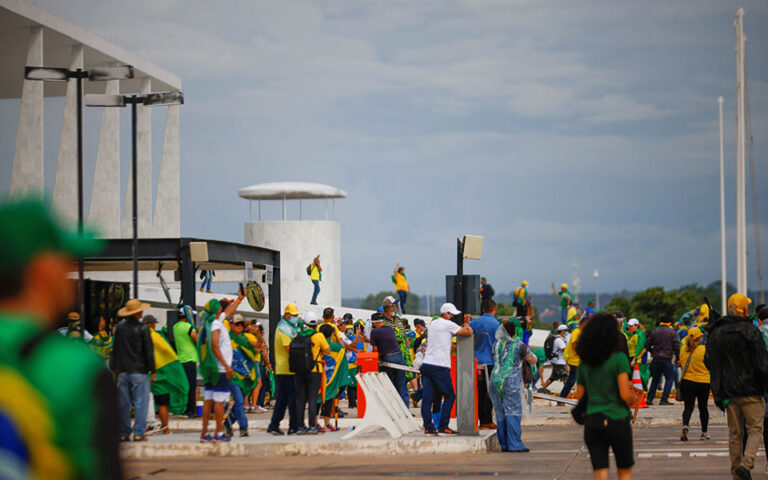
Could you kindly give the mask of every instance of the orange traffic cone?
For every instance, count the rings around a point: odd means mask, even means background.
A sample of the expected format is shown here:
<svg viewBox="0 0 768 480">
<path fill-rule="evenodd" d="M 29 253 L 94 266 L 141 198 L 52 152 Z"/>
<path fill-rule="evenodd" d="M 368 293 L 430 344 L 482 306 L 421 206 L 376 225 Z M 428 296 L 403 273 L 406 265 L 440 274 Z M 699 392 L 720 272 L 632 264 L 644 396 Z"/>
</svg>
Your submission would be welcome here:
<svg viewBox="0 0 768 480">
<path fill-rule="evenodd" d="M 641 393 L 639 403 L 640 403 L 639 408 L 649 408 L 646 402 L 645 395 L 639 370 L 639 367 L 636 363 L 633 370 L 632 383 L 633 388 L 636 392 Z M 633 409 L 637 406 L 634 404 L 630 406 L 630 409 Z"/>
</svg>

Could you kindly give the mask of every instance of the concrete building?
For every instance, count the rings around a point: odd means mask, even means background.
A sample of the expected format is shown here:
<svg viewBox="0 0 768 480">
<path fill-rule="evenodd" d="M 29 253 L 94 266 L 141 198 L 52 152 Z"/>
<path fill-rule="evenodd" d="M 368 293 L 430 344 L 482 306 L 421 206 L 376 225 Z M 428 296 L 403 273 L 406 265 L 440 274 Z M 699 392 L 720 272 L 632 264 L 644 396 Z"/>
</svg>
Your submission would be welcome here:
<svg viewBox="0 0 768 480">
<path fill-rule="evenodd" d="M 25 80 L 25 66 L 65 67 L 71 70 L 118 65 L 134 66 L 134 79 L 100 82 L 84 81 L 84 93 L 130 94 L 181 90 L 181 81 L 179 77 L 96 35 L 25 0 L 0 0 L 0 99 L 19 98 L 20 103 L 9 196 L 50 194 L 54 208 L 66 219 L 75 222 L 77 218 L 77 109 L 75 79 L 64 82 L 48 82 Z M 161 163 L 153 212 L 151 116 L 150 108 L 139 106 L 137 114 L 138 158 L 138 216 L 140 237 L 178 237 L 180 233 L 179 140 L 179 106 L 154 108 L 167 108 Z M 84 198 L 85 221 L 107 238 L 127 237 L 131 235 L 131 188 L 127 189 L 125 213 L 121 216 L 120 139 L 119 109 L 104 107 L 99 132 L 85 131 L 85 136 L 99 138 L 91 199 Z M 48 96 L 66 96 L 62 120 L 54 186 L 44 184 L 44 99 Z"/>
<path fill-rule="evenodd" d="M 322 273 L 321 290 L 317 300 L 320 305 L 341 306 L 341 231 L 339 223 L 329 218 L 328 199 L 331 203 L 330 209 L 331 215 L 335 208 L 335 198 L 346 198 L 346 192 L 331 186 L 313 183 L 295 182 L 277 182 L 260 184 L 240 189 L 237 194 L 244 199 L 258 202 L 259 217 L 257 221 L 250 221 L 245 224 L 245 244 L 260 246 L 280 251 L 281 259 L 281 297 L 284 303 L 309 304 L 313 291 L 313 285 L 306 270 L 316 255 L 320 254 L 320 262 L 323 269 Z M 286 202 L 292 200 L 304 201 L 326 199 L 326 211 L 325 220 L 303 220 L 300 213 L 299 220 L 287 220 L 286 215 Z M 279 200 L 283 202 L 283 213 L 282 220 L 272 221 L 261 221 L 260 201 Z"/>
</svg>

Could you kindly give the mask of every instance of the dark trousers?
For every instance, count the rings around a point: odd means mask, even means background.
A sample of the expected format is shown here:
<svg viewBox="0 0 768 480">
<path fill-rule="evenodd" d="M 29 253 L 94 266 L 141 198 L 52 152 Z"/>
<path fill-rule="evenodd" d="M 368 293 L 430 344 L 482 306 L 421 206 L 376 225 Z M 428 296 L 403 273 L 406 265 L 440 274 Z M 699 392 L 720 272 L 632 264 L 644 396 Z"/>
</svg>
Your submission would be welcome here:
<svg viewBox="0 0 768 480">
<path fill-rule="evenodd" d="M 407 291 L 397 290 L 397 293 L 399 297 L 400 303 L 400 309 L 403 314 L 406 314 L 406 310 L 405 307 L 407 300 L 408 296 L 408 292 Z"/>
<path fill-rule="evenodd" d="M 652 379 L 647 398 L 647 401 L 650 402 L 654 399 L 662 374 L 665 378 L 665 383 L 661 400 L 663 402 L 667 402 L 674 381 L 675 373 L 675 368 L 671 360 L 659 359 L 654 359 L 650 366 L 650 371 Z"/>
<path fill-rule="evenodd" d="M 698 402 L 699 415 L 702 428 L 702 432 L 707 432 L 708 426 L 709 414 L 707 406 L 710 388 L 710 383 L 705 383 L 695 382 L 688 380 L 682 380 L 680 387 L 684 403 L 683 420 L 683 425 L 688 426 L 692 414 L 694 409 L 694 403 Z"/>
<path fill-rule="evenodd" d="M 265 397 L 268 390 L 270 390 L 270 383 L 268 377 L 266 373 L 266 369 L 262 365 L 261 370 L 262 386 L 259 392 L 256 402 L 256 406 L 264 407 Z"/>
<path fill-rule="evenodd" d="M 310 373 L 306 374 L 294 374 L 296 393 L 296 409 L 299 427 L 304 425 L 304 411 L 306 406 L 308 411 L 308 426 L 313 428 L 317 423 L 317 414 L 319 389 L 322 381 L 320 373 Z"/>
<path fill-rule="evenodd" d="M 314 288 L 312 297 L 311 304 L 316 304 L 317 302 L 317 297 L 320 291 L 320 285 L 319 280 L 312 280 L 312 281 Z"/>
<path fill-rule="evenodd" d="M 186 362 L 182 364 L 189 384 L 189 388 L 186 411 L 185 412 L 186 415 L 197 416 L 196 394 L 197 380 L 197 366 L 196 362 L 192 361 L 190 362 Z"/>
<path fill-rule="evenodd" d="M 569 365 L 569 373 L 563 388 L 559 396 L 566 399 L 576 381 L 578 369 L 578 366 Z"/>
<path fill-rule="evenodd" d="M 382 367 L 381 371 L 387 374 L 391 382 L 399 394 L 407 409 L 409 406 L 409 395 L 406 372 L 403 370 L 387 367 Z M 405 362 L 400 351 L 380 357 L 382 361 L 400 365 L 405 365 Z"/>
<path fill-rule="evenodd" d="M 478 407 L 478 419 L 480 425 L 489 424 L 493 423 L 493 416 L 492 418 L 493 406 L 490 397 L 486 378 L 485 369 L 487 369 L 488 378 L 490 378 L 493 369 L 493 365 L 488 365 L 477 370 L 477 385 Z"/>
<path fill-rule="evenodd" d="M 357 406 L 357 386 L 348 386 L 347 389 L 347 395 L 349 404 L 349 408 L 356 408 Z"/>
<path fill-rule="evenodd" d="M 441 410 L 440 423 L 438 427 L 438 431 L 448 428 L 452 408 L 456 397 L 453 388 L 450 372 L 450 368 L 437 366 L 423 363 L 420 370 L 422 375 L 423 387 L 424 394 L 421 409 L 425 429 L 429 430 L 434 428 L 433 420 L 431 414 L 433 398 L 436 393 L 442 395 L 444 399 Z"/>
<path fill-rule="evenodd" d="M 289 415 L 289 429 L 294 430 L 298 428 L 298 420 L 296 408 L 296 393 L 294 375 L 275 375 L 275 404 L 270 424 L 268 429 L 278 429 L 280 423 L 284 417 L 286 408 L 288 409 Z"/>
</svg>

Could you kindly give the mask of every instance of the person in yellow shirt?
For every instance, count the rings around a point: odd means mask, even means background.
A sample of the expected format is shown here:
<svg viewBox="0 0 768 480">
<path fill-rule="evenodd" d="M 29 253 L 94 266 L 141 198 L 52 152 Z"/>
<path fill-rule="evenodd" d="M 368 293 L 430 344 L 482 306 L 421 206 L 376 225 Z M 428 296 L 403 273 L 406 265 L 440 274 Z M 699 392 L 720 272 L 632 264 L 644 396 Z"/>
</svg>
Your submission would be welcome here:
<svg viewBox="0 0 768 480">
<path fill-rule="evenodd" d="M 280 436 L 284 434 L 279 427 L 287 408 L 289 413 L 289 427 L 288 434 L 296 434 L 298 427 L 298 419 L 296 409 L 296 392 L 293 372 L 289 369 L 289 351 L 290 343 L 300 330 L 298 323 L 299 310 L 295 304 L 288 304 L 285 308 L 283 317 L 279 322 L 276 329 L 274 342 L 275 372 L 275 405 L 270 423 L 267 429 L 267 433 Z"/>
<path fill-rule="evenodd" d="M 587 317 L 583 317 L 576 328 L 572 332 L 564 353 L 566 361 L 568 365 L 569 371 L 568 377 L 564 384 L 563 388 L 560 394 L 560 398 L 566 398 L 575 384 L 577 377 L 578 369 L 580 365 L 580 358 L 576 349 L 582 330 L 588 321 Z"/>
<path fill-rule="evenodd" d="M 313 305 L 317 305 L 317 297 L 320 291 L 320 282 L 322 279 L 322 268 L 320 264 L 320 255 L 318 254 L 313 260 L 308 268 L 310 277 L 314 287 L 311 303 Z"/>
<path fill-rule="evenodd" d="M 707 297 L 702 297 L 702 305 L 698 309 L 698 313 L 696 321 L 697 326 L 702 326 L 709 322 L 710 313 L 709 304 Z"/>
<path fill-rule="evenodd" d="M 305 312 L 303 318 L 305 329 L 297 335 L 309 336 L 312 343 L 312 357 L 315 361 L 313 369 L 306 373 L 295 373 L 294 377 L 296 392 L 296 410 L 299 424 L 297 434 L 315 434 L 320 433 L 317 422 L 318 397 L 322 383 L 323 362 L 320 355 L 330 355 L 331 349 L 325 336 L 316 330 L 319 322 L 317 316 L 312 312 Z M 306 407 L 308 412 L 308 427 L 304 425 L 304 411 Z"/>
<path fill-rule="evenodd" d="M 400 308 L 402 313 L 406 314 L 405 306 L 407 301 L 407 298 L 410 293 L 410 287 L 404 271 L 404 267 L 400 267 L 399 261 L 394 269 L 394 273 L 392 277 L 392 282 L 395 284 L 397 293 L 400 301 Z"/>
<path fill-rule="evenodd" d="M 689 421 L 694 408 L 694 402 L 698 402 L 699 415 L 702 428 L 701 440 L 709 440 L 711 436 L 707 433 L 709 416 L 707 404 L 710 390 L 710 373 L 704 363 L 706 347 L 701 344 L 703 336 L 701 330 L 695 326 L 688 330 L 688 334 L 684 340 L 684 345 L 680 350 L 680 364 L 685 370 L 680 387 L 684 402 L 683 423 L 681 441 L 688 441 Z"/>
</svg>

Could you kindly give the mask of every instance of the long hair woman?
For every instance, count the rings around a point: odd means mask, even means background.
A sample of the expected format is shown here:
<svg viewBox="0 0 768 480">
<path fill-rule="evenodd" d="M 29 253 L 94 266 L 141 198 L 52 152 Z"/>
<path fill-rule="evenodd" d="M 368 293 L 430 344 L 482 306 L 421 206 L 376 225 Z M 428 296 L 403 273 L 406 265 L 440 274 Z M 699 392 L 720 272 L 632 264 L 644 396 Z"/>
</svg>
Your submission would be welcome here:
<svg viewBox="0 0 768 480">
<path fill-rule="evenodd" d="M 680 353 L 680 365 L 687 368 L 680 385 L 682 397 L 684 402 L 683 423 L 681 441 L 688 441 L 689 422 L 694 408 L 694 403 L 697 401 L 702 431 L 700 439 L 709 440 L 711 436 L 707 433 L 709 416 L 707 404 L 710 388 L 710 374 L 704 363 L 705 347 L 702 343 L 703 334 L 699 328 L 693 327 L 688 330 L 688 334 L 685 338 L 683 347 Z"/>
<path fill-rule="evenodd" d="M 582 333 L 576 348 L 582 362 L 577 375 L 577 396 L 580 400 L 586 394 L 586 418 L 584 426 L 584 441 L 588 448 L 594 472 L 594 480 L 605 480 L 609 478 L 609 448 L 612 448 L 615 457 L 619 480 L 629 480 L 634 462 L 633 453 L 632 432 L 630 423 L 631 413 L 628 405 L 635 401 L 630 382 L 630 367 L 626 356 L 620 350 L 620 340 L 615 317 L 609 314 L 597 314 L 592 316 Z"/>
<path fill-rule="evenodd" d="M 527 368 L 536 363 L 536 357 L 517 334 L 517 328 L 515 322 L 505 322 L 497 329 L 493 348 L 494 368 L 491 375 L 490 396 L 496 416 L 497 430 L 497 438 L 504 452 L 528 452 L 529 450 L 523 443 L 521 439 L 522 399 L 522 382 L 521 362 L 527 362 Z"/>
</svg>

